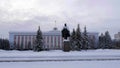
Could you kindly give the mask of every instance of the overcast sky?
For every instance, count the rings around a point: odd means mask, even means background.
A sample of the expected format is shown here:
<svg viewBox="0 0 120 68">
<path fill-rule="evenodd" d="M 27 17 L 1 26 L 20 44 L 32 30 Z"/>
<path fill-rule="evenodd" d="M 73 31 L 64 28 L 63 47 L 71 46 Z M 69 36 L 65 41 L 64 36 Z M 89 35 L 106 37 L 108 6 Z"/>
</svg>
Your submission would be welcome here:
<svg viewBox="0 0 120 68">
<path fill-rule="evenodd" d="M 120 31 L 120 0 L 0 0 L 0 37 L 8 38 L 10 30 L 11 31 L 36 31 L 39 25 L 41 26 L 41 30 L 44 31 L 42 32 L 52 30 L 55 25 L 55 22 L 54 22 L 56 19 L 56 25 L 60 31 L 61 30 L 65 22 L 68 26 L 71 31 L 74 28 L 76 28 L 77 24 L 80 24 L 81 29 L 83 32 L 83 28 L 86 24 L 88 32 L 100 32 L 98 33 L 105 32 L 107 29 L 111 34 L 112 36 L 119 31 Z"/>
</svg>

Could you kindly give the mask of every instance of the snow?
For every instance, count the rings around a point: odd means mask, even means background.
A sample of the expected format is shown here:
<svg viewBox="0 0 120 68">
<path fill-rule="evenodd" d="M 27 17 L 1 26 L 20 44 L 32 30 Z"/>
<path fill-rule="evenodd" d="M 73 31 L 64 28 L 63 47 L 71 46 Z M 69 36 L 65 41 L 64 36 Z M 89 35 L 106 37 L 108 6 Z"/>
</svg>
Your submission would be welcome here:
<svg viewBox="0 0 120 68">
<path fill-rule="evenodd" d="M 120 66 L 120 50 L 109 49 L 101 50 L 103 49 L 100 49 L 96 50 L 88 50 L 76 51 L 64 52 L 61 50 L 54 50 L 38 52 L 30 51 L 32 50 L 26 51 L 22 51 L 12 50 L 10 51 L 0 50 L 0 68 L 108 68 L 106 67 L 111 68 L 119 68 Z M 52 60 L 54 61 L 51 61 Z"/>
<path fill-rule="evenodd" d="M 26 61 L 26 62 L 30 61 L 28 62 L 33 61 L 76 61 L 80 60 L 78 61 L 95 60 L 93 61 L 97 60 L 95 61 L 100 60 L 120 60 L 120 50 L 104 50 L 100 49 L 98 50 L 89 50 L 85 51 L 85 50 L 80 51 L 76 51 L 64 52 L 61 50 L 56 50 L 44 51 L 40 52 L 28 51 L 20 51 L 14 50 L 10 51 L 0 50 L 0 62 L 6 62 L 4 61 L 9 62 L 19 62 Z"/>
<path fill-rule="evenodd" d="M 3 57 L 44 57 L 49 56 L 47 57 L 54 56 L 120 56 L 120 50 L 114 50 L 110 49 L 112 50 L 107 49 L 105 50 L 99 49 L 97 50 L 89 50 L 85 51 L 85 50 L 80 51 L 76 51 L 64 52 L 61 50 L 56 50 L 44 51 L 40 52 L 28 51 L 20 51 L 14 50 L 10 51 L 0 50 L 0 58 Z"/>
<path fill-rule="evenodd" d="M 67 61 L 69 62 L 65 61 L 67 62 L 4 62 L 0 63 L 0 68 L 120 68 L 120 61 L 71 61 L 73 62 Z"/>
</svg>

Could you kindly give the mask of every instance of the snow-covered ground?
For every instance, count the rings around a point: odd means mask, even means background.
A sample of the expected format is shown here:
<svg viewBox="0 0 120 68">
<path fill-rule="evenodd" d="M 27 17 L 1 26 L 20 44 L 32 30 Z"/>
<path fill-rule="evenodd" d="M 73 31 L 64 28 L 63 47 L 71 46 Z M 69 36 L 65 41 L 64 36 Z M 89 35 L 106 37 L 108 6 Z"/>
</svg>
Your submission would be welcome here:
<svg viewBox="0 0 120 68">
<path fill-rule="evenodd" d="M 0 68 L 120 68 L 120 61 L 66 61 L 62 62 L 64 61 L 58 62 L 59 61 L 55 62 L 4 62 L 0 63 Z"/>
<path fill-rule="evenodd" d="M 41 52 L 25 51 L 20 51 L 14 50 L 10 51 L 0 50 L 0 68 L 120 68 L 120 50 L 114 50 L 110 49 L 112 50 L 107 49 L 105 50 L 100 49 L 98 50 L 89 50 L 85 51 L 85 50 L 80 51 L 76 51 L 64 52 L 60 50 L 43 51 Z M 49 60 L 55 60 L 53 61 L 47 61 Z M 44 62 L 42 61 L 45 60 Z"/>
<path fill-rule="evenodd" d="M 120 58 L 120 50 L 114 50 L 110 49 L 112 50 L 108 49 L 104 50 L 100 49 L 96 50 L 89 50 L 85 51 L 85 50 L 80 51 L 76 51 L 64 52 L 61 50 L 57 50 L 43 51 L 39 52 L 29 51 L 20 51 L 14 50 L 10 51 L 0 50 L 0 58 L 3 57 L 37 57 L 52 56 L 119 56 Z"/>
<path fill-rule="evenodd" d="M 95 60 L 93 61 L 102 60 L 120 60 L 120 50 L 104 50 L 101 49 L 97 50 L 90 50 L 84 51 L 86 50 L 80 51 L 76 51 L 64 52 L 60 50 L 43 51 L 41 52 L 25 51 L 15 51 L 17 50 L 10 51 L 0 50 L 0 62 L 6 62 L 4 61 L 9 62 L 21 62 L 26 61 L 26 62 L 41 61 L 90 61 Z"/>
</svg>

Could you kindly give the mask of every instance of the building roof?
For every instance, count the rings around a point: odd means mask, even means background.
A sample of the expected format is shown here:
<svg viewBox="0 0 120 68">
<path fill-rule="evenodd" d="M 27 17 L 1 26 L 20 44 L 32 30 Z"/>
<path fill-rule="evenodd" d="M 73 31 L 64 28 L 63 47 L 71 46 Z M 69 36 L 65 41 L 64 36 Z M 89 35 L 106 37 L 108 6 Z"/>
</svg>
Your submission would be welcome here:
<svg viewBox="0 0 120 68">
<path fill-rule="evenodd" d="M 46 32 L 42 32 L 43 35 L 62 35 L 61 31 L 59 30 L 55 27 L 54 29 L 53 27 L 53 30 Z M 12 31 L 13 32 L 9 32 L 9 34 L 18 35 L 36 35 L 38 33 L 36 32 L 24 32 Z M 96 32 L 88 32 L 88 35 L 98 35 L 100 33 Z"/>
<path fill-rule="evenodd" d="M 42 32 L 43 35 L 61 35 L 61 31 L 60 31 L 56 28 L 53 29 L 53 30 L 46 32 Z M 16 31 L 18 32 L 13 31 L 8 33 L 10 34 L 23 35 L 36 35 L 38 33 L 36 32 L 20 32 Z"/>
</svg>

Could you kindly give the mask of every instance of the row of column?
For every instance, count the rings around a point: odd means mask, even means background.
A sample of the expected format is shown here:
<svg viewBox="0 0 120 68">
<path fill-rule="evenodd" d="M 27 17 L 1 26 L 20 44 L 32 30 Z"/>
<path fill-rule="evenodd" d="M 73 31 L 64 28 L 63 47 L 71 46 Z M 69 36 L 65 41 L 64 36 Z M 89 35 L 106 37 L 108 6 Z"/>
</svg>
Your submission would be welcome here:
<svg viewBox="0 0 120 68">
<path fill-rule="evenodd" d="M 37 36 L 33 36 L 23 35 L 15 35 L 14 38 L 14 44 L 16 49 L 32 49 L 33 47 L 34 41 L 36 37 Z"/>
<path fill-rule="evenodd" d="M 44 48 L 47 49 L 62 49 L 62 37 L 60 36 L 44 36 L 44 46 L 45 44 Z"/>
<path fill-rule="evenodd" d="M 14 43 L 15 49 L 33 49 L 34 44 L 35 42 L 36 36 L 30 35 L 14 35 Z M 43 42 L 45 50 L 46 49 L 62 49 L 62 38 L 59 34 L 58 36 L 43 36 L 43 41 L 45 42 Z"/>
</svg>

